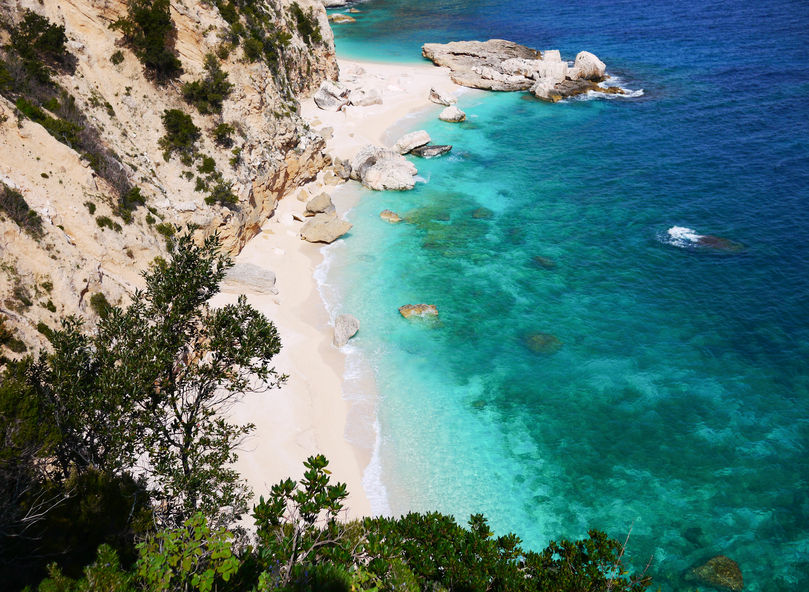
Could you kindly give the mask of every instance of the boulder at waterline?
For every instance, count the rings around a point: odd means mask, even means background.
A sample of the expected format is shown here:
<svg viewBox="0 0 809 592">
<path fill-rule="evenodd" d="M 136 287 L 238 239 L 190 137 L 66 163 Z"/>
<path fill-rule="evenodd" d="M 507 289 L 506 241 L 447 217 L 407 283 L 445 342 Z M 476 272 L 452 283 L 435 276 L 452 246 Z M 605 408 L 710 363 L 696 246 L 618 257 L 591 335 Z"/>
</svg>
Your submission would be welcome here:
<svg viewBox="0 0 809 592">
<path fill-rule="evenodd" d="M 409 304 L 400 307 L 398 309 L 401 315 L 405 318 L 434 318 L 438 316 L 438 310 L 435 305 L 427 304 Z"/>
<path fill-rule="evenodd" d="M 313 97 L 314 102 L 320 109 L 328 111 L 338 111 L 344 106 L 348 104 L 349 89 L 338 83 L 328 80 L 324 80 L 320 87 Z"/>
<path fill-rule="evenodd" d="M 552 354 L 557 352 L 562 346 L 562 342 L 554 335 L 540 332 L 524 334 L 521 339 L 524 345 L 533 352 L 539 354 Z"/>
<path fill-rule="evenodd" d="M 433 88 L 431 88 L 429 92 L 428 99 L 432 102 L 440 105 L 449 106 L 456 103 L 457 101 L 455 98 L 441 93 Z"/>
<path fill-rule="evenodd" d="M 345 180 L 349 180 L 351 173 L 351 165 L 349 161 L 341 159 L 336 157 L 333 161 L 333 168 L 335 173 L 340 179 Z"/>
<path fill-rule="evenodd" d="M 414 177 L 417 173 L 416 167 L 399 153 L 391 150 L 371 145 L 368 145 L 357 154 L 352 162 L 351 178 L 359 181 L 366 187 L 376 190 L 399 190 L 412 189 L 416 183 Z"/>
<path fill-rule="evenodd" d="M 406 154 L 416 148 L 418 148 L 430 143 L 431 139 L 428 133 L 424 130 L 420 130 L 411 132 L 399 138 L 391 149 L 403 155 Z"/>
<path fill-rule="evenodd" d="M 237 263 L 227 271 L 225 278 L 225 282 L 229 282 L 236 283 L 259 294 L 278 294 L 276 287 L 276 277 L 275 273 L 271 271 L 250 263 Z"/>
<path fill-rule="evenodd" d="M 333 343 L 336 347 L 342 347 L 358 332 L 360 325 L 358 319 L 348 314 L 341 314 L 335 317 Z"/>
<path fill-rule="evenodd" d="M 320 213 L 316 215 L 302 226 L 300 233 L 302 239 L 313 243 L 318 242 L 327 243 L 331 243 L 346 233 L 352 228 L 351 224 L 333 214 Z"/>
<path fill-rule="evenodd" d="M 416 156 L 424 158 L 432 158 L 444 155 L 452 150 L 452 145 L 445 145 L 429 144 L 411 150 L 410 153 Z"/>
<path fill-rule="evenodd" d="M 731 559 L 723 555 L 719 555 L 710 559 L 705 563 L 689 571 L 686 575 L 686 580 L 698 581 L 720 589 L 730 590 L 734 592 L 743 590 L 743 578 L 742 573 L 737 563 Z"/>
<path fill-rule="evenodd" d="M 442 111 L 439 115 L 439 119 L 443 121 L 450 122 L 461 122 L 465 120 L 466 116 L 465 112 L 454 106 L 449 106 Z"/>
<path fill-rule="evenodd" d="M 393 224 L 398 223 L 402 221 L 402 219 L 397 213 L 387 209 L 380 212 L 380 218 L 385 221 Z"/>
<path fill-rule="evenodd" d="M 578 77 L 597 82 L 604 80 L 606 71 L 606 65 L 596 56 L 590 52 L 582 51 L 577 54 L 575 61 L 574 67 L 577 71 Z"/>
<path fill-rule="evenodd" d="M 306 204 L 305 211 L 305 215 L 309 216 L 313 216 L 320 213 L 333 214 L 336 210 L 330 196 L 325 193 L 321 193 L 309 200 Z"/>
</svg>

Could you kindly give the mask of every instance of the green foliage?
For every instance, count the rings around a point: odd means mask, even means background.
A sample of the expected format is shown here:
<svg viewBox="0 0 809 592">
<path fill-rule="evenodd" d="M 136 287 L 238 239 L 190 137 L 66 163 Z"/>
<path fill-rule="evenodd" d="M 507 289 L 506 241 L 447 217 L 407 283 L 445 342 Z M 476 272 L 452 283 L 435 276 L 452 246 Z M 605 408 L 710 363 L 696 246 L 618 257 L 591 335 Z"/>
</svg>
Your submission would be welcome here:
<svg viewBox="0 0 809 592">
<path fill-rule="evenodd" d="M 170 0 L 130 0 L 128 7 L 128 16 L 113 23 L 112 28 L 120 30 L 123 34 L 125 39 L 148 72 L 159 82 L 164 82 L 178 76 L 182 71 L 181 64 L 174 51 L 174 42 L 176 35 L 176 28 L 170 16 Z"/>
<path fill-rule="evenodd" d="M 90 305 L 94 312 L 101 318 L 106 318 L 112 309 L 112 305 L 108 301 L 105 295 L 101 292 L 97 292 L 90 297 Z"/>
<path fill-rule="evenodd" d="M 164 151 L 164 159 L 169 160 L 173 152 L 177 152 L 183 155 L 193 155 L 195 152 L 195 144 L 201 134 L 200 130 L 193 122 L 190 116 L 181 110 L 177 109 L 164 110 L 162 119 L 166 133 L 159 141 L 159 145 Z"/>
<path fill-rule="evenodd" d="M 66 37 L 64 27 L 50 23 L 46 18 L 27 9 L 22 20 L 16 27 L 10 28 L 8 49 L 17 55 L 28 75 L 38 82 L 45 83 L 50 81 L 50 69 L 57 69 L 72 72 L 75 67 L 75 59 L 66 49 Z"/>
<path fill-rule="evenodd" d="M 96 222 L 99 227 L 103 229 L 108 228 L 117 232 L 121 232 L 122 228 L 120 224 L 114 221 L 107 216 L 99 216 L 96 218 Z"/>
<path fill-rule="evenodd" d="M 173 237 L 176 231 L 174 226 L 169 223 L 162 222 L 156 225 L 155 224 L 155 229 L 159 234 L 163 235 L 166 239 Z"/>
<path fill-rule="evenodd" d="M 223 100 L 229 96 L 233 86 L 228 80 L 228 75 L 220 67 L 217 57 L 210 53 L 205 56 L 204 66 L 207 74 L 201 79 L 184 84 L 182 88 L 182 93 L 185 100 L 196 107 L 201 114 L 217 113 L 221 112 Z"/>
<path fill-rule="evenodd" d="M 96 204 L 90 201 L 87 201 L 83 203 L 87 208 L 90 214 L 94 216 L 96 209 Z"/>
<path fill-rule="evenodd" d="M 163 531 L 138 546 L 140 554 L 136 567 L 136 574 L 151 592 L 158 592 L 180 590 L 197 590 L 201 592 L 210 592 L 218 582 L 228 582 L 238 569 L 239 561 L 233 554 L 231 540 L 234 536 L 223 528 L 212 529 L 203 514 L 196 513 L 184 522 L 180 527 Z"/>
<path fill-rule="evenodd" d="M 122 50 L 116 50 L 110 57 L 110 61 L 113 65 L 117 65 L 121 64 L 124 60 L 124 56 Z"/>
<path fill-rule="evenodd" d="M 223 122 L 217 125 L 212 131 L 212 135 L 214 140 L 217 145 L 227 148 L 233 145 L 232 134 L 236 131 L 232 125 Z"/>
<path fill-rule="evenodd" d="M 321 44 L 323 41 L 318 22 L 311 7 L 308 12 L 304 12 L 297 2 L 293 2 L 290 8 L 291 12 L 296 24 L 298 32 L 304 40 L 307 45 L 317 44 Z"/>
<path fill-rule="evenodd" d="M 29 207 L 22 194 L 0 182 L 0 212 L 6 215 L 22 229 L 31 236 L 36 239 L 42 238 L 44 231 L 42 227 L 42 221 L 39 215 Z"/>
<path fill-rule="evenodd" d="M 218 204 L 233 209 L 238 203 L 238 197 L 232 192 L 232 183 L 220 180 L 212 187 L 209 193 L 205 198 L 205 203 L 209 205 Z"/>
<path fill-rule="evenodd" d="M 201 165 L 198 166 L 197 170 L 201 173 L 205 174 L 209 174 L 214 173 L 216 169 L 216 165 L 215 161 L 212 157 L 205 155 L 207 156 L 203 156 Z"/>
<path fill-rule="evenodd" d="M 25 352 L 27 348 L 23 342 L 17 338 L 15 336 L 12 330 L 6 324 L 6 317 L 0 315 L 0 347 L 4 346 L 13 352 L 17 353 L 21 353 Z M 0 365 L 2 365 L 3 360 L 0 356 Z"/>
</svg>

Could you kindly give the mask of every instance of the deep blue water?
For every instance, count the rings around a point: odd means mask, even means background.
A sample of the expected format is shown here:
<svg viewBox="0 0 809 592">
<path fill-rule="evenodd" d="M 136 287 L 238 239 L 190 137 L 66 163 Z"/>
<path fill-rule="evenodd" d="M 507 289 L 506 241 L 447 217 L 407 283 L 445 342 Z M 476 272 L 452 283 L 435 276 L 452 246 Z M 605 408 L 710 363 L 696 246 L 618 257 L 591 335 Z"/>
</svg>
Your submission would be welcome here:
<svg viewBox="0 0 809 592">
<path fill-rule="evenodd" d="M 809 125 L 809 6 L 804 2 L 589 1 L 413 2 L 373 0 L 360 5 L 357 24 L 335 26 L 338 55 L 379 60 L 419 61 L 422 42 L 501 37 L 542 49 L 558 48 L 568 60 L 583 48 L 597 54 L 626 87 L 645 90 L 641 98 L 543 104 L 516 93 L 466 93 L 459 102 L 470 118 L 460 126 L 439 122 L 436 108 L 407 124 L 428 130 L 436 142 L 455 145 L 450 157 L 415 162 L 424 181 L 407 193 L 366 193 L 350 215 L 355 230 L 335 250 L 329 281 L 338 286 L 342 308 L 359 316 L 363 328 L 354 342 L 374 367 L 378 386 L 382 476 L 393 512 L 434 509 L 460 516 L 484 511 L 497 532 L 516 531 L 532 548 L 597 527 L 622 540 L 632 527 L 628 555 L 640 567 L 653 555 L 651 572 L 663 590 L 695 590 L 682 576 L 688 568 L 718 553 L 738 561 L 748 590 L 809 590 Z M 672 226 L 723 237 L 743 245 L 740 251 L 722 252 L 669 240 Z M 397 307 L 414 301 L 437 304 L 441 320 L 437 326 L 417 326 L 399 317 Z M 378 219 L 383 208 L 408 216 L 408 223 L 392 226 Z"/>
</svg>

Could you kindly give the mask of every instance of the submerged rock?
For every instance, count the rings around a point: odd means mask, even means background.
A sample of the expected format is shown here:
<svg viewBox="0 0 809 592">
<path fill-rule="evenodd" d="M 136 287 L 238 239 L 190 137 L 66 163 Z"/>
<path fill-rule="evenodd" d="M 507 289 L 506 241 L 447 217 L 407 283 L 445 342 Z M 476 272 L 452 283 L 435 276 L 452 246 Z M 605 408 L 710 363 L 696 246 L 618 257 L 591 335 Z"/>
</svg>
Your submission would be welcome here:
<svg viewBox="0 0 809 592">
<path fill-rule="evenodd" d="M 416 156 L 424 158 L 432 158 L 444 155 L 452 150 L 452 145 L 439 145 L 434 144 L 430 145 L 427 145 L 416 148 L 410 151 L 410 153 Z"/>
<path fill-rule="evenodd" d="M 305 215 L 310 216 L 321 213 L 332 214 L 336 211 L 330 196 L 325 193 L 321 193 L 314 197 L 307 202 L 305 208 Z"/>
<path fill-rule="evenodd" d="M 712 558 L 704 564 L 694 568 L 686 574 L 686 579 L 700 581 L 711 586 L 736 592 L 743 590 L 743 578 L 742 573 L 737 563 L 724 555 L 720 555 Z"/>
<path fill-rule="evenodd" d="M 538 332 L 524 335 L 522 339 L 523 344 L 530 350 L 535 353 L 542 354 L 552 354 L 557 352 L 563 345 L 561 341 L 554 335 L 545 333 Z"/>
<path fill-rule="evenodd" d="M 387 209 L 380 212 L 380 218 L 385 221 L 391 223 L 398 223 L 402 221 L 402 219 L 397 213 Z"/>
<path fill-rule="evenodd" d="M 456 103 L 458 101 L 453 97 L 444 95 L 437 91 L 432 87 L 429 92 L 428 99 L 432 102 L 440 105 L 449 106 Z"/>
<path fill-rule="evenodd" d="M 477 219 L 492 219 L 494 216 L 494 212 L 487 208 L 483 207 L 479 207 L 471 212 L 472 218 Z"/>
<path fill-rule="evenodd" d="M 352 228 L 351 224 L 339 218 L 334 214 L 319 213 L 305 223 L 301 229 L 300 234 L 302 239 L 313 243 L 318 242 L 327 243 L 331 243 L 346 233 Z"/>
<path fill-rule="evenodd" d="M 424 130 L 419 130 L 407 134 L 398 139 L 392 148 L 392 149 L 400 154 L 406 154 L 416 148 L 418 148 L 430 143 L 431 139 L 428 133 Z"/>
<path fill-rule="evenodd" d="M 357 154 L 352 162 L 351 178 L 359 181 L 368 188 L 376 190 L 401 190 L 412 189 L 415 184 L 416 167 L 399 153 L 388 149 L 368 145 Z"/>
<path fill-rule="evenodd" d="M 726 238 L 712 235 L 703 235 L 698 238 L 697 243 L 700 246 L 723 251 L 736 252 L 741 250 L 745 247 L 740 243 L 736 242 Z"/>
<path fill-rule="evenodd" d="M 341 314 L 336 317 L 334 324 L 334 329 L 333 344 L 337 347 L 342 347 L 358 332 L 360 325 L 358 319 L 348 314 Z"/>
<path fill-rule="evenodd" d="M 348 104 L 349 89 L 338 83 L 328 80 L 324 80 L 320 87 L 313 97 L 315 103 L 320 109 L 328 111 L 338 111 L 344 106 Z"/>
<path fill-rule="evenodd" d="M 454 106 L 449 106 L 442 111 L 439 115 L 439 119 L 443 121 L 450 122 L 461 122 L 465 120 L 466 116 L 465 112 Z"/>
<path fill-rule="evenodd" d="M 403 306 L 398 309 L 401 315 L 405 318 L 430 318 L 438 316 L 438 310 L 435 305 L 427 304 L 409 304 Z"/>
<path fill-rule="evenodd" d="M 547 270 L 551 270 L 556 268 L 557 266 L 556 262 L 551 259 L 541 256 L 537 255 L 532 258 L 532 260 L 535 264 L 537 266 Z"/>
</svg>

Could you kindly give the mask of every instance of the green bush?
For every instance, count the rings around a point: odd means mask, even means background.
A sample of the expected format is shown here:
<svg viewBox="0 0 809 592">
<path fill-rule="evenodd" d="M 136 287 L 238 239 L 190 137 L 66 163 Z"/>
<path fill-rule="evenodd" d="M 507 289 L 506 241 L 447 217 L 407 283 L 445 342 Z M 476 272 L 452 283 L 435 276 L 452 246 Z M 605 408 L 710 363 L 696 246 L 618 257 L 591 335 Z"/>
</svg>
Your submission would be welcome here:
<svg viewBox="0 0 809 592">
<path fill-rule="evenodd" d="M 121 64 L 124 60 L 124 56 L 122 50 L 116 50 L 110 57 L 110 61 L 113 65 L 117 65 Z"/>
<path fill-rule="evenodd" d="M 304 12 L 297 2 L 293 2 L 290 9 L 296 23 L 298 32 L 308 45 L 315 44 L 319 44 L 323 41 L 318 22 L 314 14 L 313 9 L 309 8 L 308 12 Z"/>
<path fill-rule="evenodd" d="M 182 66 L 175 54 L 173 45 L 176 35 L 176 29 L 170 14 L 170 0 L 130 0 L 128 8 L 128 16 L 113 22 L 112 28 L 120 30 L 138 58 L 152 76 L 160 83 L 175 78 L 182 73 Z"/>
<path fill-rule="evenodd" d="M 100 216 L 96 218 L 96 222 L 99 227 L 103 229 L 108 228 L 117 232 L 122 232 L 122 226 L 107 216 Z"/>
<path fill-rule="evenodd" d="M 9 34 L 10 48 L 19 56 L 26 71 L 31 77 L 42 83 L 50 82 L 50 69 L 66 70 L 71 73 L 75 68 L 76 59 L 66 50 L 66 43 L 67 39 L 64 27 L 50 23 L 46 18 L 27 9 L 24 17 L 18 26 L 11 28 Z"/>
<path fill-rule="evenodd" d="M 167 238 L 170 238 L 174 236 L 176 231 L 174 226 L 168 223 L 162 222 L 154 226 L 156 231 L 160 234 Z"/>
<path fill-rule="evenodd" d="M 18 353 L 26 352 L 27 348 L 23 342 L 17 338 L 15 336 L 12 330 L 6 326 L 6 317 L 0 315 L 0 346 L 4 346 L 13 352 Z"/>
<path fill-rule="evenodd" d="M 205 203 L 209 205 L 217 204 L 233 209 L 238 202 L 238 198 L 232 191 L 232 183 L 220 180 L 220 181 L 216 183 L 205 198 Z"/>
<path fill-rule="evenodd" d="M 221 113 L 222 103 L 229 95 L 233 85 L 229 82 L 227 73 L 221 70 L 217 57 L 210 53 L 205 56 L 205 65 L 206 75 L 202 79 L 184 84 L 182 88 L 182 93 L 185 100 L 196 107 L 202 114 Z"/>
<path fill-rule="evenodd" d="M 39 215 L 29 207 L 23 196 L 17 191 L 10 188 L 4 184 L 0 182 L 0 211 L 6 215 L 22 229 L 35 239 L 41 238 L 44 233 L 42 226 L 42 221 Z"/>
<path fill-rule="evenodd" d="M 187 114 L 181 110 L 177 109 L 165 110 L 162 119 L 166 133 L 160 140 L 159 145 L 164 150 L 164 159 L 169 160 L 173 152 L 177 152 L 181 155 L 192 156 L 195 152 L 195 143 L 199 138 L 201 134 L 200 130 L 193 122 L 192 118 Z"/>
<path fill-rule="evenodd" d="M 112 308 L 112 307 L 106 297 L 102 292 L 94 293 L 90 298 L 90 305 L 93 311 L 102 319 L 107 317 Z"/>
<path fill-rule="evenodd" d="M 202 159 L 202 163 L 197 169 L 199 173 L 206 174 L 213 174 L 216 170 L 216 165 L 215 161 L 212 157 L 205 155 Z"/>
<path fill-rule="evenodd" d="M 232 125 L 223 122 L 217 125 L 212 131 L 212 135 L 214 140 L 217 145 L 227 148 L 231 147 L 233 143 L 232 134 L 236 131 Z"/>
</svg>

